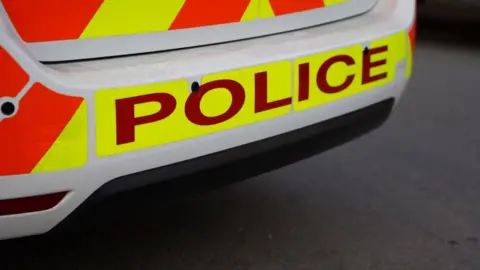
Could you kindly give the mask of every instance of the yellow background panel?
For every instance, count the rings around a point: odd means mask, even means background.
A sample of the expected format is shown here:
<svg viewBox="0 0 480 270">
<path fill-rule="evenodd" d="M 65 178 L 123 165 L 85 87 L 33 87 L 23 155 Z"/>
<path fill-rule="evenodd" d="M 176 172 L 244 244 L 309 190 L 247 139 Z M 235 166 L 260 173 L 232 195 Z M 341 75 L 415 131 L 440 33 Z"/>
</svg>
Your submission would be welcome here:
<svg viewBox="0 0 480 270">
<path fill-rule="evenodd" d="M 187 0 L 170 0 L 166 1 L 152 0 L 105 0 L 79 38 L 91 38 L 113 36 L 137 34 L 167 31 Z M 254 20 L 258 18 L 265 18 L 276 17 L 271 7 L 269 0 L 251 0 L 249 5 L 241 19 L 242 22 Z M 334 5 L 349 1 L 347 0 L 325 0 L 325 6 Z"/>
<path fill-rule="evenodd" d="M 398 62 L 405 59 L 406 55 L 406 49 L 405 32 L 401 33 L 376 40 L 371 42 L 369 48 L 376 48 L 388 45 L 388 51 L 383 53 L 376 54 L 371 56 L 371 62 L 387 59 L 386 65 L 375 67 L 371 69 L 370 74 L 373 76 L 387 72 L 387 77 L 383 79 L 370 83 L 362 85 L 362 76 L 363 54 L 364 47 L 357 45 L 298 59 L 294 61 L 294 94 L 295 98 L 294 107 L 296 111 L 307 109 L 357 94 L 364 91 L 384 85 L 394 80 L 395 76 L 396 66 Z M 331 66 L 327 74 L 327 80 L 331 86 L 337 86 L 343 83 L 348 75 L 355 74 L 355 78 L 350 87 L 338 93 L 330 94 L 322 92 L 318 89 L 316 81 L 317 72 L 321 65 L 328 59 L 338 55 L 347 55 L 352 57 L 355 61 L 355 65 L 348 66 L 343 63 L 337 63 Z M 298 101 L 299 83 L 299 64 L 310 63 L 310 78 L 309 99 L 300 102 Z"/>
<path fill-rule="evenodd" d="M 401 61 L 406 60 L 407 56 L 407 46 L 408 44 L 407 35 L 405 31 L 392 35 L 379 39 L 375 40 L 370 43 L 370 47 L 373 48 L 379 47 L 387 45 L 388 47 L 388 52 L 379 54 L 372 56 L 372 61 L 375 61 L 383 59 L 387 59 L 387 63 L 385 66 L 373 68 L 371 74 L 373 75 L 378 74 L 383 72 L 387 72 L 388 76 L 386 80 L 377 81 L 368 85 L 368 89 L 381 86 L 394 80 L 396 76 L 396 68 L 397 64 Z"/>
<path fill-rule="evenodd" d="M 204 76 L 202 80 L 202 84 L 218 80 L 233 80 L 241 84 L 245 92 L 246 99 L 240 111 L 232 118 L 222 123 L 208 126 L 201 126 L 191 123 L 185 115 L 185 105 L 190 93 L 189 81 L 183 80 L 147 85 L 113 89 L 104 89 L 97 92 L 95 98 L 95 105 L 97 152 L 98 156 L 105 156 L 127 152 L 184 140 L 288 114 L 293 109 L 289 105 L 255 114 L 255 74 L 267 71 L 268 83 L 268 100 L 273 101 L 291 97 L 293 84 L 294 99 L 293 106 L 296 111 L 307 109 L 363 92 L 367 90 L 387 84 L 394 80 L 396 67 L 399 61 L 404 61 L 407 57 L 407 36 L 405 32 L 400 33 L 373 41 L 368 47 L 372 49 L 388 45 L 388 51 L 371 56 L 372 61 L 386 59 L 387 65 L 375 67 L 371 70 L 371 76 L 386 72 L 388 77 L 362 86 L 363 45 L 357 45 L 296 59 L 293 66 L 290 61 L 284 61 Z M 116 146 L 116 132 L 115 103 L 117 99 L 144 95 L 152 93 L 168 93 L 174 96 L 177 102 L 177 106 L 174 112 L 167 118 L 156 122 L 135 126 L 135 142 Z M 350 87 L 341 92 L 333 94 L 327 94 L 317 90 L 316 75 L 319 68 L 327 59 L 339 55 L 349 55 L 354 59 L 355 65 L 347 66 L 343 63 L 337 63 L 331 66 L 327 74 L 327 79 L 330 85 L 335 86 L 342 84 L 348 75 L 354 74 L 355 78 Z M 212 90 L 204 95 L 200 105 L 202 113 L 207 116 L 217 116 L 226 112 L 232 103 L 232 96 L 227 89 L 220 88 Z M 310 79 L 309 100 L 298 102 L 298 74 L 299 64 L 310 63 Z M 153 102 L 135 106 L 136 117 L 154 114 L 160 110 L 160 104 Z M 294 71 L 294 81 L 292 82 L 292 67 Z"/>
<path fill-rule="evenodd" d="M 358 93 L 361 89 L 361 77 L 357 74 L 361 74 L 362 67 L 361 66 L 363 47 L 359 45 L 354 46 L 337 50 L 297 59 L 294 62 L 294 85 L 295 95 L 294 107 L 296 111 L 298 111 L 314 107 L 319 105 L 337 100 Z M 341 92 L 334 94 L 327 94 L 322 92 L 318 89 L 316 80 L 317 72 L 322 64 L 330 58 L 339 55 L 349 55 L 355 60 L 356 64 L 352 66 L 348 66 L 343 63 L 337 63 L 331 66 L 331 67 L 327 74 L 327 79 L 330 85 L 337 86 L 342 84 L 348 75 L 355 74 L 355 78 L 351 86 L 347 89 Z M 310 79 L 309 86 L 309 99 L 300 102 L 298 101 L 299 89 L 299 65 L 303 64 L 308 62 L 310 66 L 309 75 Z"/>
<path fill-rule="evenodd" d="M 250 3 L 246 10 L 241 19 L 242 22 L 247 21 L 255 20 L 258 18 L 259 8 L 259 1 L 261 0 L 250 0 Z"/>
<path fill-rule="evenodd" d="M 226 79 L 234 80 L 242 85 L 245 91 L 246 100 L 241 110 L 231 119 L 217 125 L 205 126 L 199 126 L 190 122 L 185 115 L 185 104 L 190 94 L 188 81 L 184 80 L 148 85 L 117 89 L 107 89 L 98 91 L 95 96 L 97 151 L 98 156 L 106 156 L 166 144 L 216 132 L 287 114 L 291 111 L 291 105 L 255 114 L 254 109 L 254 98 L 255 94 L 254 81 L 255 73 L 268 71 L 268 99 L 272 101 L 290 97 L 292 81 L 291 74 L 291 63 L 287 61 L 274 63 L 216 74 L 203 76 L 202 84 L 215 80 Z M 174 95 L 178 105 L 172 115 L 161 121 L 135 126 L 135 142 L 116 146 L 115 100 L 123 98 L 155 93 L 166 93 Z M 200 105 L 202 112 L 208 116 L 216 116 L 224 113 L 230 106 L 232 99 L 230 92 L 225 89 L 214 89 L 205 94 Z M 135 113 L 137 117 L 143 115 L 150 115 L 160 109 L 158 103 L 147 103 L 135 107 Z"/>
</svg>

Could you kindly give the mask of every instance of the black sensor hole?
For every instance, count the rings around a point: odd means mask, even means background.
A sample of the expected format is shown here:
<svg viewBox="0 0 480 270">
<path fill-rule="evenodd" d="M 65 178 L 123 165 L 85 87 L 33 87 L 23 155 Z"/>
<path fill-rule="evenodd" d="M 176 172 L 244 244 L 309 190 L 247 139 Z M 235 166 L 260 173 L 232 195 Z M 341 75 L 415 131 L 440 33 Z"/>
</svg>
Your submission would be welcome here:
<svg viewBox="0 0 480 270">
<path fill-rule="evenodd" d="M 367 47 L 365 47 L 363 51 L 363 52 L 366 57 L 369 53 L 369 48 Z"/>
<path fill-rule="evenodd" d="M 196 81 L 194 81 L 191 85 L 191 91 L 192 93 L 196 93 L 198 92 L 200 88 L 200 84 Z"/>
<path fill-rule="evenodd" d="M 6 101 L 8 102 L 5 102 L 1 105 L 0 110 L 4 115 L 8 116 L 12 115 L 15 111 L 15 106 L 12 102 Z"/>
</svg>

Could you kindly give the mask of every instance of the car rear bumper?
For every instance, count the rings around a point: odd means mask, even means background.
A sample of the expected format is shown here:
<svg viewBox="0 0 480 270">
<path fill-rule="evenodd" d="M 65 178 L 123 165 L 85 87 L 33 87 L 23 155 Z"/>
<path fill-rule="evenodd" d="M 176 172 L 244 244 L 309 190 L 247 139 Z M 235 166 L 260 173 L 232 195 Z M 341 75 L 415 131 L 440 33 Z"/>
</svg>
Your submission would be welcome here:
<svg viewBox="0 0 480 270">
<path fill-rule="evenodd" d="M 85 127 L 85 151 L 74 152 L 80 156 L 85 153 L 85 159 L 72 161 L 69 168 L 58 169 L 58 164 L 44 166 L 37 172 L 0 176 L 0 202 L 11 199 L 68 191 L 66 196 L 52 208 L 42 211 L 21 214 L 0 216 L 0 238 L 10 238 L 42 233 L 49 231 L 71 213 L 97 190 L 123 190 L 135 186 L 150 182 L 141 172 L 160 168 L 161 180 L 179 176 L 179 172 L 190 173 L 203 170 L 223 162 L 225 157 L 218 158 L 217 153 L 237 153 L 228 158 L 229 162 L 266 152 L 275 151 L 276 139 L 283 134 L 289 138 L 288 134 L 321 123 L 332 123 L 330 119 L 345 115 L 344 119 L 350 119 L 340 133 L 351 134 L 364 130 L 355 125 L 370 122 L 368 118 L 378 114 L 381 123 L 390 111 L 390 106 L 378 105 L 386 110 L 368 113 L 369 117 L 363 119 L 364 111 L 353 114 L 362 116 L 357 124 L 348 114 L 386 100 L 399 100 L 405 88 L 411 73 L 413 38 L 409 41 L 409 33 L 414 25 L 414 0 L 382 0 L 370 13 L 358 17 L 324 26 L 267 37 L 232 43 L 158 54 L 45 66 L 37 62 L 24 50 L 15 35 L 4 24 L 1 45 L 23 68 L 33 81 L 39 82 L 59 93 L 80 98 L 72 102 L 78 105 L 77 112 L 83 109 L 85 113 L 84 121 L 78 121 L 78 128 Z M 97 130 L 103 128 L 96 120 L 96 110 L 103 109 L 94 106 L 96 94 L 100 89 L 151 84 L 183 78 L 195 79 L 202 74 L 208 74 L 283 60 L 292 60 L 307 55 L 334 50 L 358 44 L 369 47 L 373 41 L 394 35 L 405 42 L 403 57 L 395 64 L 395 77 L 386 84 L 309 109 L 287 114 L 276 118 L 189 139 L 116 155 L 98 156 Z M 311 136 L 326 136 L 335 129 L 322 127 L 314 132 L 306 132 Z M 253 152 L 242 150 L 245 145 L 254 145 Z M 134 175 L 135 181 L 124 181 L 125 175 Z M 306 135 L 294 135 L 305 139 L 304 143 L 311 142 Z M 286 139 L 287 145 L 295 145 L 295 140 Z M 2 158 L 1 163 L 8 164 L 9 160 Z M 263 170 L 270 170 L 266 161 Z M 351 136 L 339 135 L 349 140 Z M 181 165 L 181 169 L 171 169 Z"/>
<path fill-rule="evenodd" d="M 190 186 L 201 186 L 210 182 L 221 184 L 242 180 L 286 166 L 330 149 L 350 141 L 371 131 L 382 125 L 389 117 L 395 103 L 395 99 L 391 98 L 352 112 L 303 128 L 251 143 L 208 155 L 162 167 L 118 177 L 100 187 L 89 199 L 103 198 L 113 194 L 143 187 L 150 184 L 166 181 L 185 189 Z"/>
</svg>

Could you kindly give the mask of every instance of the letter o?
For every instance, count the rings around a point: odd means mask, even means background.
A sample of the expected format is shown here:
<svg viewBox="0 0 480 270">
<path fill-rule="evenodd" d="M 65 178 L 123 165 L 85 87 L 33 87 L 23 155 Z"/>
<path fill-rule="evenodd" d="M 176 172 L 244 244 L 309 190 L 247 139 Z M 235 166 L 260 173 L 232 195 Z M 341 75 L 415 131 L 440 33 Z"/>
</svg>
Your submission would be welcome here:
<svg viewBox="0 0 480 270">
<path fill-rule="evenodd" d="M 236 115 L 241 109 L 245 101 L 245 91 L 241 84 L 232 80 L 217 80 L 205 84 L 201 86 L 197 93 L 191 93 L 186 102 L 185 109 L 185 114 L 188 120 L 197 125 L 205 126 L 218 124 L 227 121 Z M 207 116 L 203 114 L 200 107 L 201 101 L 205 94 L 212 90 L 222 88 L 229 90 L 232 97 L 232 102 L 227 111 L 220 115 L 216 116 Z"/>
</svg>

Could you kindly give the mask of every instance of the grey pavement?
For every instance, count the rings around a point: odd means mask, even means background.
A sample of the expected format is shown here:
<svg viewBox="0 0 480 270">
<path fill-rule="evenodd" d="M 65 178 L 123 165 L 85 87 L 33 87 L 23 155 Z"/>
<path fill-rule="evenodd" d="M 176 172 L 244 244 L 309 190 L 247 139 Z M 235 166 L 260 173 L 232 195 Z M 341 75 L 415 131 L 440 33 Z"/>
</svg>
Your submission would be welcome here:
<svg viewBox="0 0 480 270">
<path fill-rule="evenodd" d="M 282 169 L 220 189 L 189 196 L 167 203 L 154 196 L 134 198 L 119 204 L 108 204 L 90 216 L 96 225 L 69 234 L 0 242 L 0 269 L 137 269 L 163 269 L 167 270 L 184 269 L 247 269 L 270 270 L 322 269 L 343 270 L 381 269 L 389 270 L 424 269 L 435 270 L 480 270 L 480 45 L 468 32 L 462 33 L 457 26 L 421 24 L 413 78 L 404 99 L 386 125 L 365 137 L 320 155 Z"/>
</svg>

